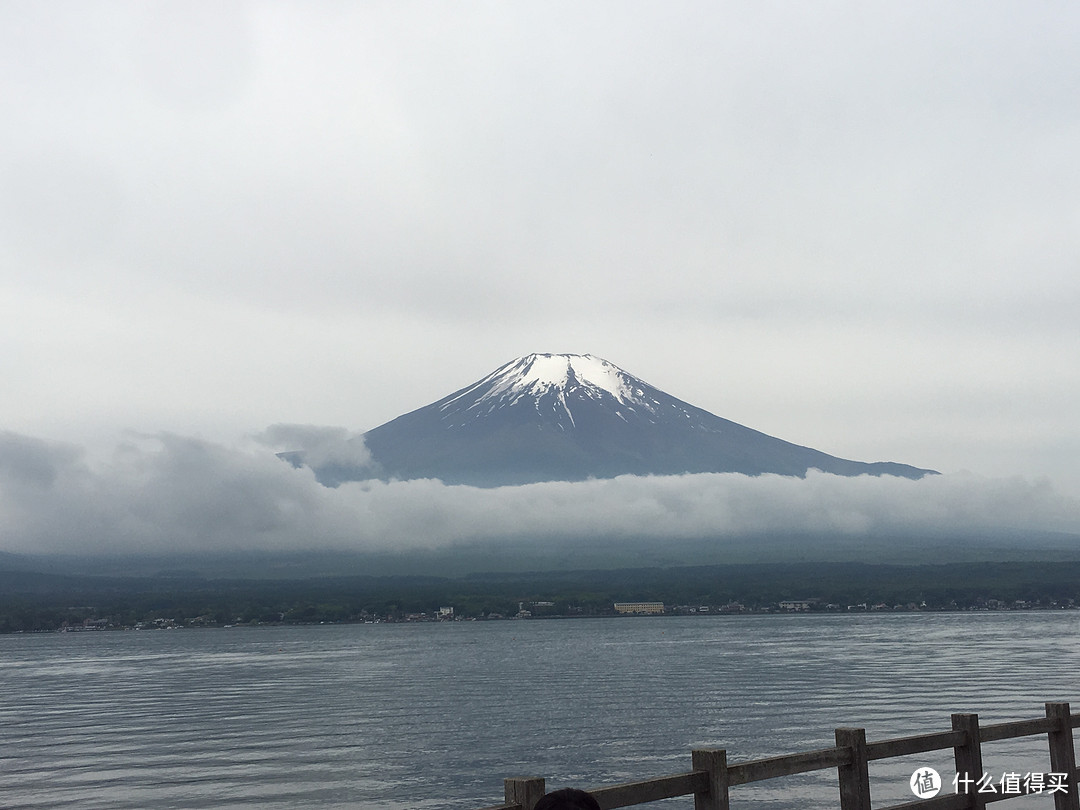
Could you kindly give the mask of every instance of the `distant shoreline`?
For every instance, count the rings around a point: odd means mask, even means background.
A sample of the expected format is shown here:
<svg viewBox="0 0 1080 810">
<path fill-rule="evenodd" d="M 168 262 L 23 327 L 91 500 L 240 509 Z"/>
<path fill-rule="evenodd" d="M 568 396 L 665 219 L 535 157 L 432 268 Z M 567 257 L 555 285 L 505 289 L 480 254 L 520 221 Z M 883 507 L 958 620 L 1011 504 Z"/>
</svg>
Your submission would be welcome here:
<svg viewBox="0 0 1080 810">
<path fill-rule="evenodd" d="M 186 627 L 241 625 L 305 625 L 380 622 L 482 621 L 598 617 L 617 618 L 615 603 L 663 603 L 663 615 L 838 615 L 909 612 L 952 612 L 1074 609 L 1080 602 L 1080 562 L 1049 561 L 998 563 L 948 563 L 936 565 L 874 565 L 863 563 L 781 563 L 477 575 L 459 578 L 411 577 L 327 577 L 291 580 L 221 579 L 146 577 L 112 578 L 0 572 L 0 632 Z"/>
<path fill-rule="evenodd" d="M 913 613 L 934 614 L 1009 613 L 1019 612 L 1042 613 L 1080 610 L 1080 606 L 1074 605 L 991 608 L 926 608 L 909 610 L 905 608 L 849 610 L 749 610 L 737 613 L 723 612 L 692 614 L 672 611 L 659 614 L 633 614 L 601 613 L 586 615 L 555 615 L 520 617 L 475 617 L 446 620 L 432 618 L 363 620 L 323 622 L 262 622 L 231 624 L 168 624 L 164 626 L 116 626 L 98 627 L 72 626 L 53 629 L 25 631 L 20 629 L 7 634 L 91 633 L 106 632 L 151 632 L 165 630 L 221 630 L 267 628 L 379 625 L 487 623 L 550 621 L 649 619 L 659 621 L 675 618 L 756 618 L 781 616 L 790 617 L 863 617 L 870 615 L 885 617 L 900 614 L 909 615 Z"/>
</svg>

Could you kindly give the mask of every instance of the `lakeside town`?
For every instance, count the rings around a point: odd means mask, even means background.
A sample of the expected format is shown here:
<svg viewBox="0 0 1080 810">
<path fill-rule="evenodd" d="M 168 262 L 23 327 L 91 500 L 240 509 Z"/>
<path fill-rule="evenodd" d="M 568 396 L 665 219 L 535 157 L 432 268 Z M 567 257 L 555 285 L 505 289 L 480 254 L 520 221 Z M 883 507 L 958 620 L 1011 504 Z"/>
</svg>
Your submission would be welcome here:
<svg viewBox="0 0 1080 810">
<path fill-rule="evenodd" d="M 138 630 L 269 625 L 482 621 L 642 616 L 833 615 L 904 612 L 1066 610 L 1080 605 L 1080 562 L 1041 561 L 1037 562 L 955 563 L 921 566 L 820 563 L 711 566 L 492 574 L 473 577 L 328 577 L 297 580 L 246 579 L 216 580 L 188 577 L 94 578 L 0 573 L 0 633 L 130 629 Z"/>
<path fill-rule="evenodd" d="M 41 629 L 37 632 L 72 632 L 114 630 L 172 630 L 190 628 L 334 624 L 442 622 L 592 618 L 615 618 L 631 616 L 692 616 L 790 614 L 856 614 L 861 613 L 1074 610 L 1077 606 L 1073 599 L 1059 601 L 979 599 L 973 604 L 964 606 L 954 604 L 932 607 L 925 603 L 887 604 L 883 602 L 850 604 L 825 603 L 816 598 L 782 600 L 775 604 L 751 607 L 735 602 L 719 605 L 668 605 L 656 601 L 614 602 L 608 611 L 588 611 L 577 605 L 563 605 L 547 600 L 520 602 L 516 612 L 509 614 L 493 612 L 479 616 L 460 613 L 452 606 L 441 606 L 434 610 L 376 615 L 363 610 L 359 615 L 344 618 L 301 621 L 285 613 L 257 618 L 238 616 L 232 621 L 221 622 L 210 614 L 188 618 L 154 617 L 129 624 L 93 615 L 78 621 L 65 620 L 58 627 Z"/>
</svg>

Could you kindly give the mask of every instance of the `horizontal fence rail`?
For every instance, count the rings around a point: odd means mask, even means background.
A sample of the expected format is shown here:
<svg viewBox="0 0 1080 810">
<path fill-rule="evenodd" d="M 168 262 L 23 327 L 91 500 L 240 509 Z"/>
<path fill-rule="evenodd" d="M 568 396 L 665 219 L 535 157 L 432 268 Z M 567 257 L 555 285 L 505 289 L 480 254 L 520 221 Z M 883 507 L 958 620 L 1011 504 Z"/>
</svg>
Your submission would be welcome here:
<svg viewBox="0 0 1080 810">
<path fill-rule="evenodd" d="M 1054 702 L 1045 704 L 1046 717 L 980 726 L 977 714 L 952 714 L 952 730 L 871 742 L 866 741 L 864 728 L 836 728 L 834 747 L 730 764 L 725 749 L 702 749 L 692 751 L 691 771 L 626 783 L 588 789 L 603 810 L 632 806 L 682 796 L 694 796 L 695 810 L 729 810 L 731 787 L 813 771 L 836 769 L 840 810 L 871 810 L 868 762 L 930 752 L 952 749 L 957 774 L 971 779 L 965 790 L 907 802 L 878 810 L 980 810 L 988 804 L 1038 792 L 1053 794 L 1055 810 L 1080 810 L 1080 796 L 1072 730 L 1080 726 L 1080 716 L 1071 716 L 1068 703 Z M 1051 784 L 1018 784 L 1016 792 L 980 793 L 973 782 L 983 775 L 981 746 L 985 743 L 1045 734 L 1049 753 L 1049 775 L 1057 777 Z M 480 810 L 532 810 L 546 790 L 544 777 L 520 777 L 504 779 L 504 802 Z"/>
</svg>

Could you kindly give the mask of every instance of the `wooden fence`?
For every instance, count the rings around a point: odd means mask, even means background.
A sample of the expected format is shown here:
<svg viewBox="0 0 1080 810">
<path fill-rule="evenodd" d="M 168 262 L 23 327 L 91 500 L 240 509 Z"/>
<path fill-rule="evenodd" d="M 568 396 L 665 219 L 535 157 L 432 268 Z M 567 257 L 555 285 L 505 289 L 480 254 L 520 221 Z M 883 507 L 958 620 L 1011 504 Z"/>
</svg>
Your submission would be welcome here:
<svg viewBox="0 0 1080 810">
<path fill-rule="evenodd" d="M 983 776 L 982 743 L 1045 734 L 1047 738 L 1051 783 L 1020 784 L 1008 792 L 980 793 L 974 783 L 953 788 L 943 776 L 941 792 L 932 798 L 920 799 L 876 810 L 982 810 L 986 804 L 1038 792 L 1053 795 L 1055 810 L 1080 810 L 1072 730 L 1080 725 L 1080 716 L 1071 717 L 1068 703 L 1046 703 L 1046 717 L 980 726 L 977 714 L 952 714 L 952 730 L 867 743 L 863 728 L 840 728 L 835 730 L 835 747 L 745 762 L 728 764 L 725 749 L 693 750 L 690 771 L 646 780 L 588 789 L 603 810 L 632 806 L 669 798 L 693 795 L 696 810 L 730 810 L 729 791 L 739 785 L 818 770 L 836 769 L 838 776 L 840 810 L 871 810 L 868 762 L 952 748 L 957 772 L 976 780 Z M 545 778 L 509 778 L 504 780 L 505 801 L 481 810 L 531 810 L 545 791 Z"/>
</svg>

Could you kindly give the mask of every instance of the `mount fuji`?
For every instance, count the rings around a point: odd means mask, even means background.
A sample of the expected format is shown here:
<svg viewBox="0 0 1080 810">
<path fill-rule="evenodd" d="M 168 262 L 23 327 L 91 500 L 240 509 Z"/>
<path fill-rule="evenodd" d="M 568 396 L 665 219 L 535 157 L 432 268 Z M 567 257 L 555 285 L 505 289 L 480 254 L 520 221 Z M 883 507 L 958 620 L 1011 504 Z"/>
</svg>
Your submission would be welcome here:
<svg viewBox="0 0 1080 810">
<path fill-rule="evenodd" d="M 605 360 L 586 354 L 531 354 L 505 364 L 478 381 L 439 400 L 368 431 L 362 436 L 373 462 L 364 466 L 326 460 L 312 465 L 319 481 L 332 487 L 349 480 L 439 478 L 445 483 L 491 487 L 549 481 L 572 481 L 625 475 L 662 475 L 711 472 L 804 476 L 810 468 L 845 476 L 868 474 L 919 478 L 935 471 L 892 462 L 863 463 L 844 459 L 778 439 L 717 416 L 671 396 Z M 280 454 L 295 465 L 304 463 L 303 451 Z"/>
</svg>

